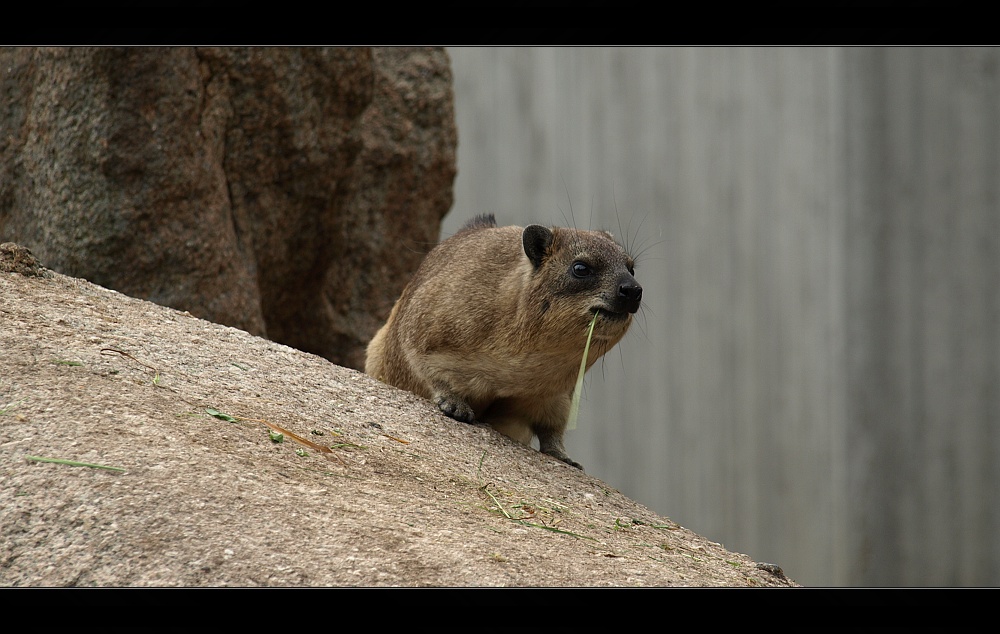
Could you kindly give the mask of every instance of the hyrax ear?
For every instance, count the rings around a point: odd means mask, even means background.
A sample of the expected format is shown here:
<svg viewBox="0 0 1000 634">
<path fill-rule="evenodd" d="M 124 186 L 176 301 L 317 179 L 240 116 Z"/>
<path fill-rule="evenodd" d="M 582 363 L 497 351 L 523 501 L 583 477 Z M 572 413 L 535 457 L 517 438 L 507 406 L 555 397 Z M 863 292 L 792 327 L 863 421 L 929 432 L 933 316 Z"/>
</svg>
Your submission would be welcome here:
<svg viewBox="0 0 1000 634">
<path fill-rule="evenodd" d="M 553 233 L 549 228 L 539 225 L 530 225 L 524 228 L 522 235 L 523 250 L 536 269 L 540 267 L 553 241 Z"/>
</svg>

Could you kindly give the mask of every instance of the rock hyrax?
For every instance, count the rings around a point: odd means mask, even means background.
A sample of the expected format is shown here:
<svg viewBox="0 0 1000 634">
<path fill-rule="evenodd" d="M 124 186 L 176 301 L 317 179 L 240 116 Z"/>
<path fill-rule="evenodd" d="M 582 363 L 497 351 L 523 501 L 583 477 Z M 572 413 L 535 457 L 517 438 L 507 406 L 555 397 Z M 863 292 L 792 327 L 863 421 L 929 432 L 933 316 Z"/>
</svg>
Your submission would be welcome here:
<svg viewBox="0 0 1000 634">
<path fill-rule="evenodd" d="M 433 400 L 445 414 L 462 422 L 482 422 L 513 439 L 529 446 L 533 436 L 538 436 L 540 451 L 581 469 L 566 453 L 563 441 L 572 396 L 594 311 L 598 313 L 586 366 L 590 367 L 625 335 L 640 304 L 642 289 L 634 276 L 634 260 L 607 232 L 545 227 L 539 225 L 498 227 L 492 214 L 475 217 L 428 254 L 393 308 L 385 325 L 377 332 L 367 348 L 366 373 L 382 381 Z"/>
</svg>

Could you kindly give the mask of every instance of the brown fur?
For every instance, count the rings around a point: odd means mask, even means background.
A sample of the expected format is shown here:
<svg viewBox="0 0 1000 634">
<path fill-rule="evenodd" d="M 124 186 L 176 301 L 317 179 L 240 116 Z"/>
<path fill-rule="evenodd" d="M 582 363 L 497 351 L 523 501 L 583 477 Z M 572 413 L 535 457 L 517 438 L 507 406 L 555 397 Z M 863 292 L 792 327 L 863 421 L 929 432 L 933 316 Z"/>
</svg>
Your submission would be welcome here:
<svg viewBox="0 0 1000 634">
<path fill-rule="evenodd" d="M 606 232 L 540 227 L 497 227 L 492 215 L 477 217 L 429 253 L 394 306 L 387 321 L 368 345 L 365 372 L 385 382 L 435 401 L 447 415 L 465 422 L 479 421 L 526 445 L 537 435 L 541 451 L 580 468 L 566 453 L 562 443 L 573 391 L 594 310 L 600 309 L 587 362 L 588 368 L 624 336 L 639 305 L 642 290 L 634 278 L 632 257 Z"/>
</svg>

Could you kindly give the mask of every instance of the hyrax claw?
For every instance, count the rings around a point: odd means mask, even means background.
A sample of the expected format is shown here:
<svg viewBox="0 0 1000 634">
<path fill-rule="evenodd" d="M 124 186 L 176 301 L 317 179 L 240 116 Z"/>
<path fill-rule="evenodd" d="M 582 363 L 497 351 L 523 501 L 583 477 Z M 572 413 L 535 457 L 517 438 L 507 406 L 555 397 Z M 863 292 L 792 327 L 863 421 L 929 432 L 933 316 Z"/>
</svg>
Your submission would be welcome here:
<svg viewBox="0 0 1000 634">
<path fill-rule="evenodd" d="M 450 399 L 443 396 L 439 396 L 434 400 L 443 413 L 452 418 L 459 421 L 469 423 L 475 422 L 475 414 L 471 407 L 463 401 Z"/>
</svg>

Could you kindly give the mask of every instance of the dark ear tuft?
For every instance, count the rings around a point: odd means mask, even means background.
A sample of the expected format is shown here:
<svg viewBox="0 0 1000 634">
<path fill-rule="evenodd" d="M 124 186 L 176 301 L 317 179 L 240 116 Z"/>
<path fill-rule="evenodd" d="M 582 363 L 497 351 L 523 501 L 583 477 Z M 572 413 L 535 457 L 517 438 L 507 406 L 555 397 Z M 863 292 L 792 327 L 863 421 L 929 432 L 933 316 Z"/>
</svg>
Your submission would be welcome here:
<svg viewBox="0 0 1000 634">
<path fill-rule="evenodd" d="M 541 266 L 542 262 L 546 256 L 553 241 L 553 233 L 549 228 L 539 225 L 529 225 L 523 230 L 522 237 L 523 247 L 525 253 L 536 269 Z"/>
<path fill-rule="evenodd" d="M 479 214 L 468 221 L 455 233 L 459 233 L 470 230 L 485 228 L 492 228 L 497 226 L 493 212 L 487 214 Z"/>
</svg>

